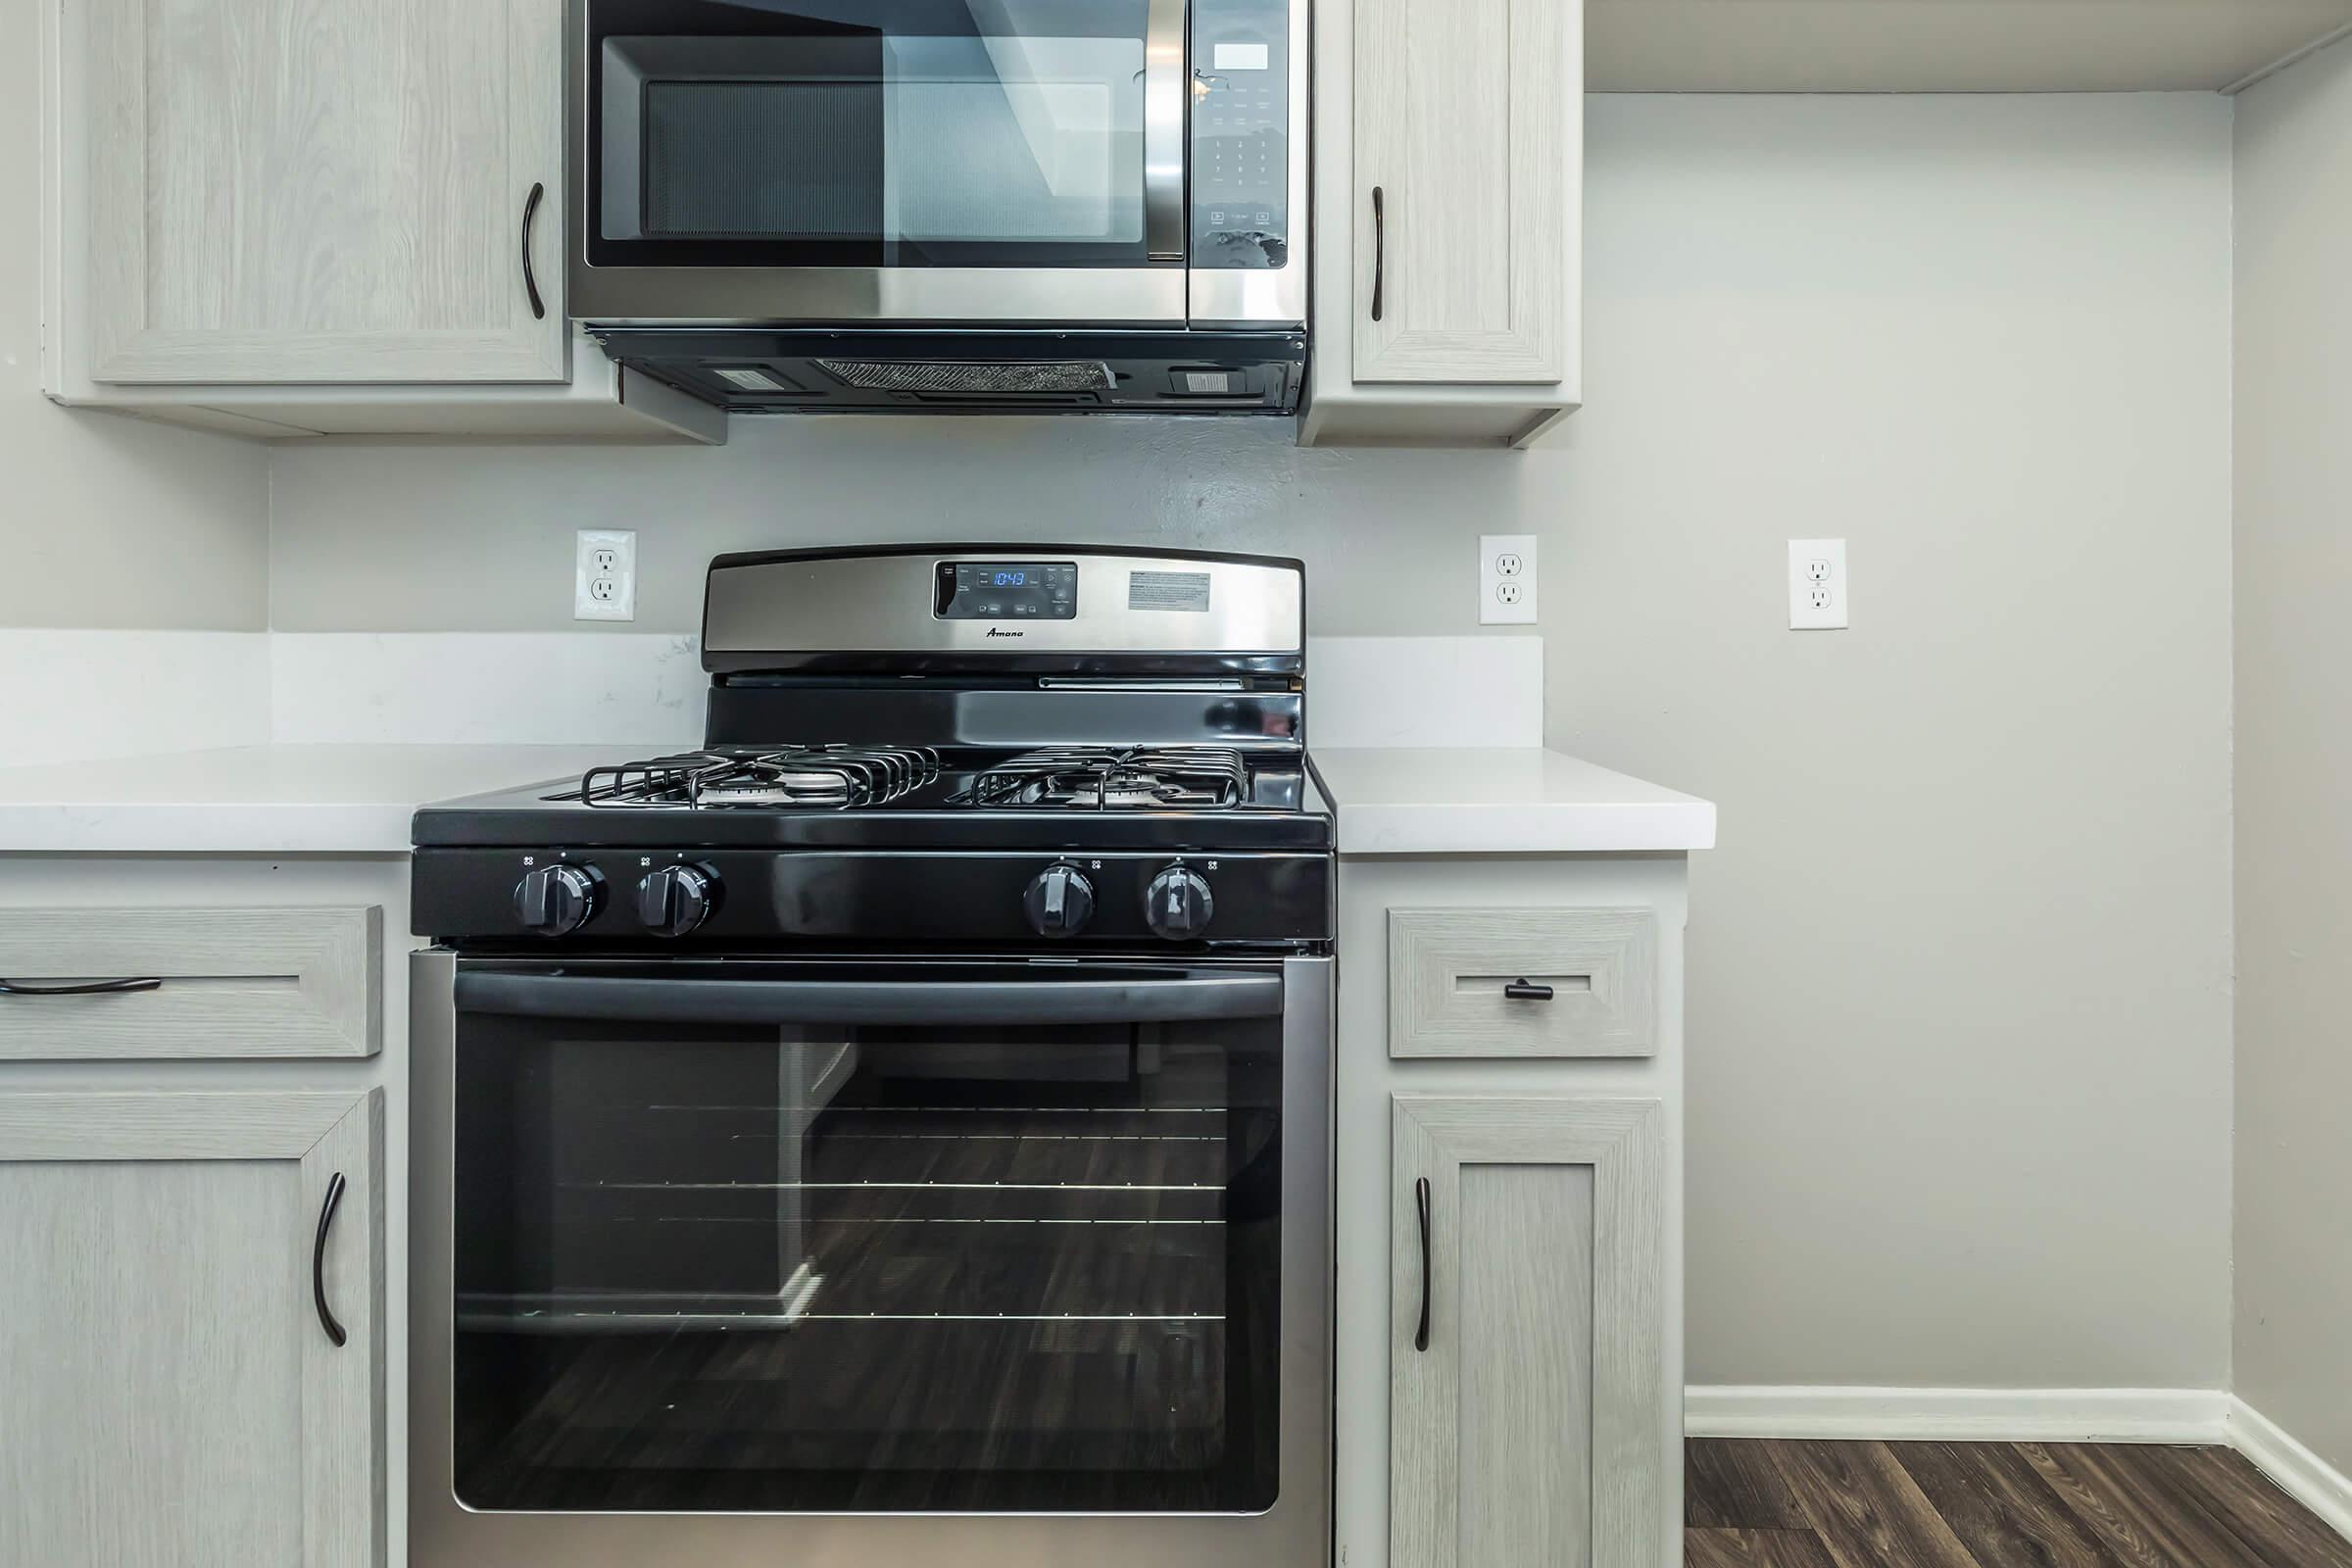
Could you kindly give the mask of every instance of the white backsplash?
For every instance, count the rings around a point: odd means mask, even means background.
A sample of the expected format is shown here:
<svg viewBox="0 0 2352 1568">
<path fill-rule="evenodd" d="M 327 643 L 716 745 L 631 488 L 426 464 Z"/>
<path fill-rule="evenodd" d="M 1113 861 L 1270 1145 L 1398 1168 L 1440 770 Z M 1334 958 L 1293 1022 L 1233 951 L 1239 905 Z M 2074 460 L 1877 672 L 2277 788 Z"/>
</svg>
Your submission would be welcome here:
<svg viewBox="0 0 2352 1568">
<path fill-rule="evenodd" d="M 283 633 L 0 631 L 0 675 L 8 675 L 16 710 L 0 735 L 0 766 L 263 744 L 583 744 L 631 749 L 682 748 L 700 743 L 707 685 L 695 638 L 668 633 Z M 1310 742 L 1319 747 L 1541 745 L 1544 644 L 1535 636 L 1309 638 Z"/>
<path fill-rule="evenodd" d="M 493 633 L 271 633 L 270 659 L 271 738 L 280 743 L 570 744 L 677 748 L 700 744 L 709 677 L 701 668 L 698 639 L 674 634 Z"/>
<path fill-rule="evenodd" d="M 6 690 L 9 712 L 0 726 L 0 766 L 103 760 L 152 752 L 199 750 L 259 744 L 270 739 L 269 638 L 254 632 L 0 629 L 0 690 Z"/>
</svg>

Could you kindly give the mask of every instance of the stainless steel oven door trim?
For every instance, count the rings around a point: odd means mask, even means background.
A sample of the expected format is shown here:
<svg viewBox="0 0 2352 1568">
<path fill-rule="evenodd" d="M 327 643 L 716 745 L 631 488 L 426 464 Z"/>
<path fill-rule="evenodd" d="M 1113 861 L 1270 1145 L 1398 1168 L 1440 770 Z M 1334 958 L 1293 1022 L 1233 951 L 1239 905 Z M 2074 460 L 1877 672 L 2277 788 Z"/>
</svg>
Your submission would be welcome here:
<svg viewBox="0 0 2352 1568">
<path fill-rule="evenodd" d="M 1284 1087 L 1280 1494 L 1272 1509 L 1256 1515 L 872 1515 L 475 1513 L 455 1501 L 452 1473 L 453 1165 L 457 956 L 429 949 L 411 958 L 411 1150 L 409 1551 L 412 1568 L 630 1568 L 656 1561 L 691 1568 L 784 1554 L 799 1568 L 884 1568 L 946 1560 L 964 1568 L 1032 1568 L 1041 1563 L 1117 1561 L 1125 1568 L 1191 1568 L 1209 1560 L 1228 1568 L 1286 1568 L 1328 1560 L 1331 1540 L 1332 1348 L 1331 1116 L 1334 968 L 1328 956 L 1279 959 L 1283 990 Z"/>
<path fill-rule="evenodd" d="M 1188 224 L 1185 198 L 1188 136 L 1187 0 L 1149 0 L 1145 77 L 1145 207 L 1147 250 L 1152 260 L 1182 262 L 1187 258 Z"/>
</svg>

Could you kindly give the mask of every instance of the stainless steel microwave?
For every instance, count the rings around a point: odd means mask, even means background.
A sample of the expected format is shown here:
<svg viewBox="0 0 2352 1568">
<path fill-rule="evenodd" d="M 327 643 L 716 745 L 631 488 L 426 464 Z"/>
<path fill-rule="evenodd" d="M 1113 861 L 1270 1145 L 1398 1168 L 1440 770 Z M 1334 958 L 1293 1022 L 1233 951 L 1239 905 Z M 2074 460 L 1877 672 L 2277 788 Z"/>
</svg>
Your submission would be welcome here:
<svg viewBox="0 0 2352 1568">
<path fill-rule="evenodd" d="M 1307 0 L 574 0 L 570 14 L 570 310 L 616 359 L 727 407 L 974 407 L 994 399 L 1114 411 L 1141 404 L 1257 412 L 1294 406 L 1304 360 L 1307 294 Z"/>
</svg>

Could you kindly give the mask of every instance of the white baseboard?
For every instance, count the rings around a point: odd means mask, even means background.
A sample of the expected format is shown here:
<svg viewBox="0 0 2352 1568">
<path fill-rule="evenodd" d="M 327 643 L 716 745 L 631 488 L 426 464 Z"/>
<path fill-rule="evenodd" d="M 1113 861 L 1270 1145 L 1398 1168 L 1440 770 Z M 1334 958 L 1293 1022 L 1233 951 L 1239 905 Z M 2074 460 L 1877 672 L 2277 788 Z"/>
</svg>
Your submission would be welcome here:
<svg viewBox="0 0 2352 1568">
<path fill-rule="evenodd" d="M 2352 1477 L 2335 1468 L 2241 1399 L 2230 1398 L 2226 1421 L 2228 1442 L 2269 1478 L 2341 1535 L 2352 1538 Z"/>
<path fill-rule="evenodd" d="M 2226 1441 L 2231 1400 L 2220 1391 L 2147 1389 L 1971 1389 L 1714 1386 L 1686 1389 L 1685 1433 L 1694 1437 L 1858 1439 L 1900 1441 L 2079 1441 L 2219 1444 Z"/>
</svg>

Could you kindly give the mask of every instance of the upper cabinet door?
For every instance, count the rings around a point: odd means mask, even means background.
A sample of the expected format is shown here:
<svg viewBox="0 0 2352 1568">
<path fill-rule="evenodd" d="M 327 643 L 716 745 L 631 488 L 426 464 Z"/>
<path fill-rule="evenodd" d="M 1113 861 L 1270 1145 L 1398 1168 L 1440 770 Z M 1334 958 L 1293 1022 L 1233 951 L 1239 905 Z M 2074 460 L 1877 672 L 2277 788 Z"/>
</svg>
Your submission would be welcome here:
<svg viewBox="0 0 2352 1568">
<path fill-rule="evenodd" d="M 68 122 L 83 128 L 65 165 L 86 177 L 89 375 L 102 383 L 561 382 L 568 370 L 562 291 L 561 0 L 70 0 L 65 9 Z"/>
<path fill-rule="evenodd" d="M 1566 377 L 1573 324 L 1567 318 L 1574 291 L 1567 168 L 1580 146 L 1569 117 L 1581 114 L 1581 99 L 1562 72 L 1580 45 L 1570 30 L 1582 13 L 1575 0 L 1357 0 L 1354 34 L 1354 379 L 1359 382 L 1544 384 Z"/>
</svg>

